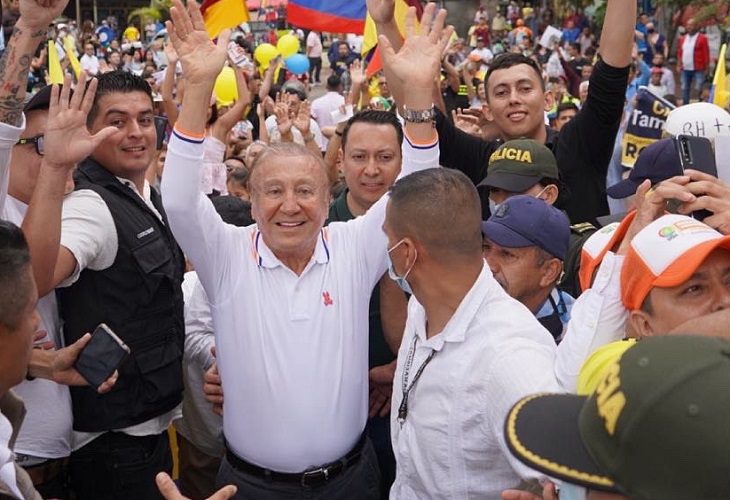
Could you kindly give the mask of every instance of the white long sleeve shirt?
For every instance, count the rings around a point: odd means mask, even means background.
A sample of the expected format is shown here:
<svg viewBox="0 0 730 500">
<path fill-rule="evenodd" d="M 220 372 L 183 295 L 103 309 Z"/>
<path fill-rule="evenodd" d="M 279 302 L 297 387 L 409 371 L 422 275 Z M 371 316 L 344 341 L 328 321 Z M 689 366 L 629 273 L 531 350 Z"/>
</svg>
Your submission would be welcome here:
<svg viewBox="0 0 730 500">
<path fill-rule="evenodd" d="M 485 263 L 481 273 L 442 332 L 430 338 L 426 337 L 426 312 L 414 296 L 409 302 L 407 322 L 398 357 L 393 389 L 391 419 L 392 442 L 396 460 L 396 479 L 390 493 L 390 499 L 498 499 L 504 489 L 517 486 L 521 478 L 536 478 L 542 475 L 527 468 L 511 455 L 504 439 L 504 422 L 510 408 L 523 397 L 537 392 L 558 392 L 559 388 L 554 376 L 555 341 L 526 307 L 506 294 Z M 402 425 L 398 418 L 398 410 L 403 399 L 404 373 L 415 341 L 415 346 L 406 381 L 410 387 L 415 374 L 430 354 L 436 352 L 409 393 L 406 418 Z"/>
<path fill-rule="evenodd" d="M 240 457 L 259 466 L 282 472 L 298 472 L 339 459 L 353 447 L 364 429 L 368 408 L 368 307 L 372 289 L 385 271 L 387 238 L 382 231 L 387 194 L 364 215 L 346 223 L 334 223 L 322 229 L 310 261 L 299 277 L 281 262 L 266 245 L 256 224 L 242 229 L 222 222 L 209 199 L 199 192 L 198 184 L 203 152 L 202 142 L 175 131 L 170 142 L 162 184 L 163 202 L 175 237 L 193 264 L 210 301 L 217 346 L 217 357 L 227 403 L 224 407 L 224 434 L 231 449 Z M 438 166 L 438 144 L 418 148 L 404 142 L 402 176 L 417 170 Z"/>
<path fill-rule="evenodd" d="M 555 370 L 556 377 L 564 391 L 576 393 L 578 375 L 584 362 L 594 350 L 604 345 L 624 338 L 626 322 L 628 314 L 620 299 L 620 276 L 623 263 L 623 257 L 608 251 L 600 265 L 593 284 L 591 288 L 583 292 L 573 305 L 571 312 L 571 318 L 562 341 L 558 348 Z"/>
</svg>

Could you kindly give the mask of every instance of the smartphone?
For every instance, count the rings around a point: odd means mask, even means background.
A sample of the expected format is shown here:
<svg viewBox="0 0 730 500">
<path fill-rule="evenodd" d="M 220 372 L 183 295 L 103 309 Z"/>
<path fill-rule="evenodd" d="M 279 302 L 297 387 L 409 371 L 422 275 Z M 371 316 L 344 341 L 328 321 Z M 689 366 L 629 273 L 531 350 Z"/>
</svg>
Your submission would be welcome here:
<svg viewBox="0 0 730 500">
<path fill-rule="evenodd" d="M 710 175 L 714 177 L 718 176 L 714 153 L 710 140 L 704 137 L 684 135 L 678 135 L 675 139 L 675 144 L 680 163 L 683 170 L 690 169 L 696 170 Z M 696 219 L 701 221 L 713 213 L 706 210 L 692 212 L 691 216 Z"/>
<path fill-rule="evenodd" d="M 105 324 L 101 323 L 95 329 L 90 340 L 81 352 L 74 366 L 77 371 L 86 379 L 93 388 L 97 388 L 110 377 L 130 353 L 129 347 Z"/>
<path fill-rule="evenodd" d="M 710 140 L 704 137 L 684 135 L 679 135 L 675 138 L 675 142 L 683 170 L 692 169 L 700 171 L 708 174 L 717 177 L 717 169 L 715 161 L 715 155 Z"/>
<path fill-rule="evenodd" d="M 168 122 L 166 117 L 159 116 L 155 116 L 154 119 L 155 120 L 156 136 L 157 140 L 156 145 L 156 150 L 158 151 L 162 150 L 164 143 Z"/>
</svg>

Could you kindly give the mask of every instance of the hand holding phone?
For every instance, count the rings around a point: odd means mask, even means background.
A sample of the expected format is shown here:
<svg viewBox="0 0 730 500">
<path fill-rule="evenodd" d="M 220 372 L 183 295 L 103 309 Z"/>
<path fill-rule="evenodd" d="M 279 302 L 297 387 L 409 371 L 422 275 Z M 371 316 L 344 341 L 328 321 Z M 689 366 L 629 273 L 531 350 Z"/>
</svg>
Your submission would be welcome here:
<svg viewBox="0 0 730 500">
<path fill-rule="evenodd" d="M 703 137 L 683 135 L 678 135 L 675 139 L 675 144 L 681 167 L 683 171 L 690 169 L 702 172 L 716 178 L 717 176 L 717 169 L 715 161 L 715 154 L 712 148 L 712 144 L 707 138 Z M 712 216 L 712 212 L 705 210 L 696 210 L 690 214 L 695 219 L 702 221 L 707 217 Z"/>
<path fill-rule="evenodd" d="M 88 382 L 92 387 L 97 388 L 108 380 L 130 353 L 129 348 L 106 324 L 102 323 L 96 327 L 91 339 L 78 356 L 74 367 Z"/>
</svg>

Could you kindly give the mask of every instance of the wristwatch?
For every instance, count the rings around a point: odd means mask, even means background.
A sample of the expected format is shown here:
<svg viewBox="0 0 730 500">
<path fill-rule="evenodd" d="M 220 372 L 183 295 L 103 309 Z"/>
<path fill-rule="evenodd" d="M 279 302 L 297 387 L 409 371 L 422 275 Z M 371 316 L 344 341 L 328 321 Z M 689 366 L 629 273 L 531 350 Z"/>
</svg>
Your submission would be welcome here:
<svg viewBox="0 0 730 500">
<path fill-rule="evenodd" d="M 407 122 L 416 123 L 421 123 L 434 122 L 436 114 L 433 104 L 429 109 L 416 110 L 407 108 L 404 106 L 402 110 L 402 115 L 403 119 Z"/>
</svg>

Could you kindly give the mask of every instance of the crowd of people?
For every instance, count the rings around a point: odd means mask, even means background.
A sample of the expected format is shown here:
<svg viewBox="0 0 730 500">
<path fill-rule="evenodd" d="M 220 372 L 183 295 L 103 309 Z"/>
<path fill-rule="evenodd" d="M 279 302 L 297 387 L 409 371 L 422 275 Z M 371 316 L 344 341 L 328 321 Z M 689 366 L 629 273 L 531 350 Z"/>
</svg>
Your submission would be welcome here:
<svg viewBox="0 0 730 500">
<path fill-rule="evenodd" d="M 212 42 L 197 2 L 174 0 L 165 24 L 119 29 L 113 22 L 77 26 L 56 22 L 69 0 L 20 0 L 0 65 L 0 497 L 18 499 L 414 499 L 437 498 L 637 500 L 728 499 L 730 397 L 730 181 L 721 167 L 730 134 L 730 112 L 706 101 L 703 91 L 719 62 L 695 18 L 689 18 L 670 66 L 670 42 L 635 0 L 608 0 L 601 30 L 583 11 L 556 16 L 551 9 L 511 3 L 493 13 L 481 6 L 463 39 L 446 21 L 448 13 L 434 4 L 409 9 L 400 25 L 393 0 L 367 0 L 368 13 L 377 27 L 381 69 L 373 72 L 346 35 L 334 35 L 328 50 L 319 32 L 297 33 L 310 70 L 293 72 L 280 57 L 262 64 L 245 29 L 225 30 Z M 622 162 L 622 140 L 647 89 L 668 114 L 662 136 L 646 143 L 630 166 Z M 705 165 L 687 164 L 676 136 L 693 132 L 718 160 L 714 174 Z M 109 365 L 114 352 L 85 349 L 110 329 L 128 351 L 121 362 Z M 48 48 L 57 49 L 64 83 L 47 85 Z M 93 360 L 102 379 L 90 384 L 78 359 Z M 72 50 L 79 51 L 81 71 L 74 69 Z M 219 84 L 226 73 L 234 95 Z"/>
</svg>

